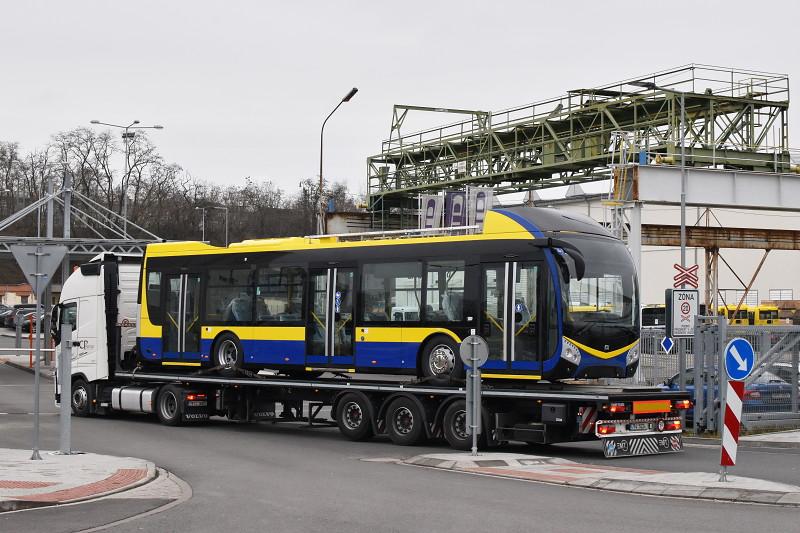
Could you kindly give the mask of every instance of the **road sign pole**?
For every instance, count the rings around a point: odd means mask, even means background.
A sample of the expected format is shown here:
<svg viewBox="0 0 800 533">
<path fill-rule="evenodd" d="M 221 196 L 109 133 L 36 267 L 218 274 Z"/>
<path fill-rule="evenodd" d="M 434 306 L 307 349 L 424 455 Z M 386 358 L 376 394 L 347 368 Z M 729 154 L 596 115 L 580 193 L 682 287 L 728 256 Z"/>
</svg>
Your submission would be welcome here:
<svg viewBox="0 0 800 533">
<path fill-rule="evenodd" d="M 33 452 L 30 460 L 41 460 L 39 449 L 39 420 L 40 367 L 42 322 L 41 316 L 42 302 L 42 293 L 49 284 L 53 273 L 67 251 L 66 245 L 49 246 L 11 245 L 9 248 L 21 269 L 34 290 L 36 301 L 35 357 L 34 372 L 34 409 Z"/>
<path fill-rule="evenodd" d="M 755 366 L 755 352 L 752 346 L 747 340 L 740 338 L 734 338 L 725 346 L 724 361 L 726 372 L 728 377 L 724 404 L 720 461 L 720 482 L 727 481 L 727 467 L 736 465 L 736 460 L 742 413 L 745 384 L 745 380 L 752 372 Z"/>
<path fill-rule="evenodd" d="M 66 323 L 61 326 L 60 355 L 58 367 L 58 380 L 60 387 L 60 453 L 68 455 L 71 454 L 71 363 L 72 324 Z"/>
<path fill-rule="evenodd" d="M 33 452 L 30 460 L 42 460 L 41 456 L 39 452 L 39 431 L 40 391 L 40 370 L 41 338 L 40 331 L 42 319 L 40 321 L 41 304 L 40 300 L 41 296 L 40 285 L 40 281 L 41 273 L 39 269 L 40 265 L 40 261 L 41 247 L 37 247 L 36 256 L 36 269 L 34 290 L 37 299 L 36 306 L 36 326 L 34 376 L 34 421 L 33 444 Z"/>
<path fill-rule="evenodd" d="M 475 335 L 473 330 L 472 334 L 462 341 L 460 347 L 460 357 L 463 363 L 468 366 L 466 385 L 466 430 L 472 437 L 472 444 L 471 451 L 473 456 L 478 456 L 478 436 L 481 431 L 481 373 L 480 368 L 488 359 L 489 352 L 487 342 L 481 337 Z"/>
</svg>

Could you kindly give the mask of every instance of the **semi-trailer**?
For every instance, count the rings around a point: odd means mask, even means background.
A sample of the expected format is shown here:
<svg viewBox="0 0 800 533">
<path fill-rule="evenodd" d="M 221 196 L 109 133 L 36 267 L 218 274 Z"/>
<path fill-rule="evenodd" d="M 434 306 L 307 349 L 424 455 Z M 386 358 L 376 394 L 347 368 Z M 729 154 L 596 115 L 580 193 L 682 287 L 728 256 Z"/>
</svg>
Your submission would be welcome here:
<svg viewBox="0 0 800 533">
<path fill-rule="evenodd" d="M 454 449 L 465 450 L 472 446 L 466 423 L 466 385 L 458 381 L 445 385 L 412 376 L 367 374 L 331 371 L 320 375 L 314 371 L 300 376 L 221 365 L 204 367 L 173 365 L 160 370 L 142 364 L 136 352 L 142 258 L 103 254 L 74 271 L 64 285 L 59 303 L 53 310 L 53 338 L 58 344 L 62 323 L 73 325 L 70 396 L 74 416 L 93 416 L 119 411 L 153 414 L 164 425 L 198 424 L 216 416 L 242 422 L 287 422 L 336 425 L 347 439 L 362 440 L 384 434 L 396 445 L 411 445 L 442 438 Z M 683 448 L 681 413 L 691 405 L 688 393 L 633 385 L 605 385 L 587 381 L 543 381 L 494 379 L 483 382 L 481 447 L 493 448 L 515 440 L 539 445 L 599 439 L 606 457 L 676 452 Z"/>
</svg>

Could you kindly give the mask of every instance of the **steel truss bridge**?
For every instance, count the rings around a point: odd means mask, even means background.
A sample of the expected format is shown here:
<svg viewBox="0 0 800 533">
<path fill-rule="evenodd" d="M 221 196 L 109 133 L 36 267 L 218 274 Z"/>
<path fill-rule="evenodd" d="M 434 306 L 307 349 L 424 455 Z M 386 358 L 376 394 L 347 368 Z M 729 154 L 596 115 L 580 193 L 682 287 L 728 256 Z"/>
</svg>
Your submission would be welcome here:
<svg viewBox="0 0 800 533">
<path fill-rule="evenodd" d="M 692 64 L 593 88 L 572 90 L 561 96 L 524 106 L 497 112 L 395 105 L 389 138 L 382 143 L 380 154 L 367 158 L 369 208 L 374 214 L 374 226 L 385 226 L 390 215 L 409 215 L 416 209 L 418 194 L 475 185 L 492 186 L 498 195 L 610 179 L 615 163 L 655 163 L 678 165 L 683 138 L 687 166 L 787 173 L 796 170 L 789 157 L 788 137 L 789 80 L 787 75 Z M 410 112 L 421 111 L 468 115 L 464 121 L 412 133 L 400 132 Z M 623 137 L 628 146 L 620 147 Z"/>
</svg>

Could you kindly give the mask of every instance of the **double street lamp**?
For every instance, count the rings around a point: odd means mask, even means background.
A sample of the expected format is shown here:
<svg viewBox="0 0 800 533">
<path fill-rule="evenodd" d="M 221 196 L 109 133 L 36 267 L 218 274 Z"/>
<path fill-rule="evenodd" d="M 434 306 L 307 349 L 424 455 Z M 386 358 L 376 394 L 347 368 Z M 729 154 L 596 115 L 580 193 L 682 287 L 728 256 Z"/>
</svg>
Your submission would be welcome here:
<svg viewBox="0 0 800 533">
<path fill-rule="evenodd" d="M 343 103 L 349 102 L 358 91 L 357 87 L 353 87 L 341 100 L 325 119 L 322 124 L 320 135 L 319 179 L 319 187 L 318 191 L 319 199 L 319 208 L 317 224 L 317 230 L 319 234 L 325 234 L 325 204 L 323 196 L 323 141 L 324 129 L 327 122 Z"/>
<path fill-rule="evenodd" d="M 129 180 L 129 175 L 130 171 L 129 164 L 129 160 L 130 140 L 135 137 L 135 131 L 130 130 L 156 129 L 160 131 L 164 127 L 160 125 L 146 126 L 141 126 L 139 120 L 135 120 L 127 126 L 120 125 L 102 122 L 98 120 L 91 120 L 90 123 L 96 125 L 102 125 L 117 128 L 123 130 L 122 136 L 125 147 L 125 172 L 122 186 L 123 190 L 122 219 L 123 217 L 123 237 L 127 238 L 127 205 L 128 201 L 127 188 Z"/>
</svg>

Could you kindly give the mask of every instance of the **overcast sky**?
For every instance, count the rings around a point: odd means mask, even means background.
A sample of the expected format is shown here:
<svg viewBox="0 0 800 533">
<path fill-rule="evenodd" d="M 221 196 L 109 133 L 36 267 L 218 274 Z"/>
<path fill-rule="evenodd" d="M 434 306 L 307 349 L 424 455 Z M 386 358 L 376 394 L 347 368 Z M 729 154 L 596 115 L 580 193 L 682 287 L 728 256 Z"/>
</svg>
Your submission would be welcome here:
<svg viewBox="0 0 800 533">
<path fill-rule="evenodd" d="M 693 62 L 800 75 L 797 33 L 798 10 L 793 2 L 690 1 L 654 2 L 571 1 L 566 2 L 434 1 L 363 2 L 117 1 L 18 1 L 3 1 L 0 37 L 3 69 L 0 112 L 0 140 L 19 142 L 23 151 L 42 147 L 55 132 L 88 125 L 90 119 L 120 123 L 137 120 L 166 126 L 151 137 L 167 160 L 178 163 L 197 177 L 219 183 L 241 183 L 245 176 L 269 179 L 293 193 L 300 179 L 318 175 L 319 128 L 326 115 L 352 86 L 360 88 L 357 96 L 339 109 L 326 128 L 325 177 L 347 182 L 356 192 L 365 190 L 367 156 L 377 153 L 389 130 L 393 103 L 498 110 L 543 99 L 579 87 L 593 86 Z M 431 118 L 415 115 L 407 121 L 408 129 L 429 125 Z M 789 124 L 800 124 L 800 112 L 793 111 Z"/>
</svg>

